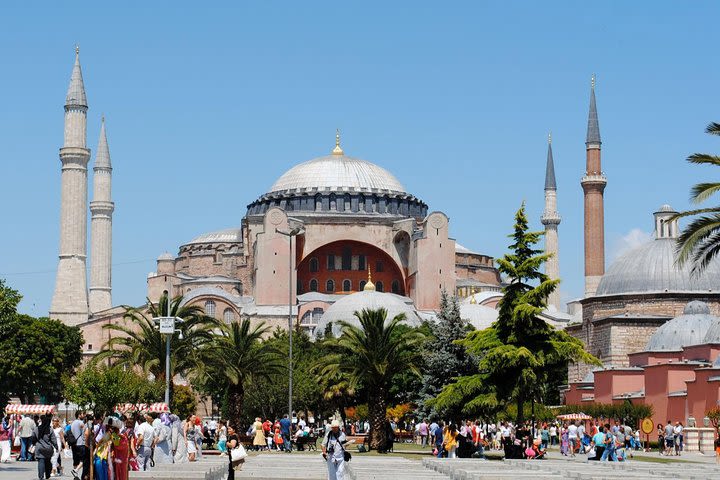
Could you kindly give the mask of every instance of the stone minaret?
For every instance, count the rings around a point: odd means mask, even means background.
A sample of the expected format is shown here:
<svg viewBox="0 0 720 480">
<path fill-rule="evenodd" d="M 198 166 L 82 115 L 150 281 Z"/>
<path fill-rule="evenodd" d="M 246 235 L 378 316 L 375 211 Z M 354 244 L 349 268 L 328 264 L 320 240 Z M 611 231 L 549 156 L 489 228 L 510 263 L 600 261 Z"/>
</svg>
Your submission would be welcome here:
<svg viewBox="0 0 720 480">
<path fill-rule="evenodd" d="M 111 200 L 111 191 L 112 169 L 106 134 L 104 117 L 103 117 L 100 135 L 95 159 L 93 181 L 93 200 L 90 204 L 91 218 L 90 280 L 89 302 L 90 312 L 94 313 L 111 308 L 112 304 L 111 297 L 112 232 L 112 216 L 114 209 L 114 204 Z"/>
<path fill-rule="evenodd" d="M 601 143 L 595 96 L 595 77 L 592 76 L 590 103 L 586 144 L 586 173 L 582 178 L 581 183 L 584 193 L 584 237 L 585 259 L 585 297 L 593 296 L 604 272 L 605 259 L 604 254 L 604 205 L 603 194 L 607 181 L 601 167 Z"/>
<path fill-rule="evenodd" d="M 51 318 L 58 319 L 69 325 L 76 325 L 88 320 L 88 303 L 86 274 L 87 220 L 87 191 L 88 187 L 87 168 L 90 152 L 86 144 L 87 102 L 79 59 L 79 49 L 76 47 L 76 58 L 66 99 L 64 127 L 64 144 L 60 151 L 60 159 L 62 164 L 61 177 L 60 250 L 55 289 L 49 314 Z"/>
<path fill-rule="evenodd" d="M 545 274 L 552 279 L 559 279 L 558 225 L 562 221 L 557 211 L 557 191 L 552 149 L 550 134 L 548 137 L 548 147 L 545 182 L 545 206 L 541 220 L 542 223 L 545 227 L 545 253 L 553 255 L 547 261 L 545 265 Z M 553 306 L 559 311 L 561 306 L 559 289 L 557 289 L 548 297 L 548 307 Z"/>
</svg>

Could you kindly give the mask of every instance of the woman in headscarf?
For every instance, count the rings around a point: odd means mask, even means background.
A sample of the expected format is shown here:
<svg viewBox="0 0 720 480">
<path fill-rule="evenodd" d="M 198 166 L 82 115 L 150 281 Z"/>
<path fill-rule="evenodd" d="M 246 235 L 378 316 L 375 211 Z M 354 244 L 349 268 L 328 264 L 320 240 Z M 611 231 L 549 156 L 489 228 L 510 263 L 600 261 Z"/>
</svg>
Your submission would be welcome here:
<svg viewBox="0 0 720 480">
<path fill-rule="evenodd" d="M 187 440 L 183 426 L 183 423 L 177 415 L 171 414 L 170 416 L 172 436 L 172 448 L 174 459 L 174 463 L 188 463 Z"/>
<path fill-rule="evenodd" d="M 113 416 L 110 426 L 110 438 L 112 445 L 112 456 L 111 454 L 114 476 L 114 480 L 128 480 L 129 460 L 131 451 L 129 438 L 125 432 L 121 432 L 123 425 L 123 421 Z"/>
<path fill-rule="evenodd" d="M 153 458 L 155 465 L 164 464 L 169 464 L 173 463 L 173 457 L 170 446 L 171 434 L 170 424 L 171 425 L 169 416 L 167 413 L 163 413 L 160 418 L 155 421 L 153 425 L 154 429 L 154 445 L 155 443 Z"/>
</svg>

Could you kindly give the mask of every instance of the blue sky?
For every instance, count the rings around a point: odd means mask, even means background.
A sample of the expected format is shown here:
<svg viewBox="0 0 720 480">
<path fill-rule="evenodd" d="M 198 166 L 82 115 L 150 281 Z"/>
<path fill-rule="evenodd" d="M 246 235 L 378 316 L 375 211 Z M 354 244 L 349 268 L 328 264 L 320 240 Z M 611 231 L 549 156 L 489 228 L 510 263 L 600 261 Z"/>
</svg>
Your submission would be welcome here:
<svg viewBox="0 0 720 480">
<path fill-rule="evenodd" d="M 0 114 L 3 218 L 0 239 L 0 276 L 25 296 L 20 309 L 34 315 L 46 315 L 52 295 L 58 249 L 60 178 L 59 150 L 63 136 L 63 105 L 74 57 L 73 44 L 79 43 L 89 106 L 88 142 L 95 153 L 101 117 L 105 113 L 114 173 L 113 301 L 117 304 L 143 303 L 147 273 L 155 269 L 154 259 L 203 232 L 239 225 L 248 205 L 292 165 L 330 152 L 336 127 L 342 130 L 345 153 L 375 162 L 393 172 L 409 191 L 450 216 L 452 236 L 468 248 L 498 257 L 505 252 L 514 212 L 524 199 L 535 227 L 540 227 L 547 132 L 552 131 L 559 195 L 562 292 L 566 300 L 583 292 L 581 177 L 583 173 L 590 75 L 597 73 L 597 97 L 606 176 L 606 246 L 608 261 L 620 250 L 645 238 L 652 230 L 651 213 L 664 202 L 684 210 L 692 183 L 718 177 L 712 169 L 689 166 L 683 159 L 692 152 L 720 152 L 720 143 L 702 132 L 707 123 L 720 120 L 720 66 L 715 38 L 720 6 L 717 2 L 365 2 L 124 2 L 122 7 L 103 2 L 3 3 L 0 7 L 0 43 L 3 47 L 3 105 Z"/>
</svg>

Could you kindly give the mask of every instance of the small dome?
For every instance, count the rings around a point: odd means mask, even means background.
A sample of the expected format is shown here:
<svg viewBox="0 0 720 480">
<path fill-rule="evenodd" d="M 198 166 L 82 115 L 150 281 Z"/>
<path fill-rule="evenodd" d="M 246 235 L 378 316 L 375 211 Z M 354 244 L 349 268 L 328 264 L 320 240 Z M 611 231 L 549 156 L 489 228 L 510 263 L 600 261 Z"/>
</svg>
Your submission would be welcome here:
<svg viewBox="0 0 720 480">
<path fill-rule="evenodd" d="M 668 204 L 664 204 L 659 208 L 659 212 L 675 212 L 675 210 Z"/>
<path fill-rule="evenodd" d="M 174 256 L 168 252 L 165 252 L 159 256 L 157 260 L 160 261 L 174 260 Z"/>
<path fill-rule="evenodd" d="M 709 308 L 704 302 L 690 302 L 685 308 L 683 314 L 669 321 L 660 327 L 655 332 L 651 337 L 646 347 L 646 351 L 678 351 L 687 346 L 701 344 L 706 342 L 706 338 L 711 328 L 715 324 L 720 320 L 709 313 Z"/>
<path fill-rule="evenodd" d="M 237 243 L 242 241 L 242 234 L 240 228 L 230 228 L 221 230 L 205 233 L 188 242 L 188 244 L 209 243 Z"/>
<path fill-rule="evenodd" d="M 349 190 L 360 191 L 385 190 L 398 193 L 405 193 L 405 189 L 395 176 L 383 168 L 370 162 L 342 155 L 333 154 L 308 161 L 295 166 L 283 174 L 270 188 L 269 193 L 300 189 L 316 190 L 345 191 Z"/>
<path fill-rule="evenodd" d="M 467 320 L 475 330 L 483 330 L 488 328 L 497 320 L 498 312 L 496 309 L 482 305 L 470 303 L 463 303 L 459 305 L 460 311 L 460 316 L 463 320 Z"/>
<path fill-rule="evenodd" d="M 387 312 L 386 322 L 390 320 L 400 313 L 404 313 L 406 317 L 405 323 L 413 327 L 419 326 L 422 322 L 411 303 L 405 303 L 410 300 L 395 294 L 372 291 L 362 291 L 345 296 L 330 306 L 321 317 L 314 332 L 323 333 L 327 325 L 332 322 L 332 330 L 334 335 L 339 336 L 341 331 L 338 321 L 344 321 L 359 327 L 360 323 L 353 313 L 368 309 L 386 308 Z"/>
</svg>

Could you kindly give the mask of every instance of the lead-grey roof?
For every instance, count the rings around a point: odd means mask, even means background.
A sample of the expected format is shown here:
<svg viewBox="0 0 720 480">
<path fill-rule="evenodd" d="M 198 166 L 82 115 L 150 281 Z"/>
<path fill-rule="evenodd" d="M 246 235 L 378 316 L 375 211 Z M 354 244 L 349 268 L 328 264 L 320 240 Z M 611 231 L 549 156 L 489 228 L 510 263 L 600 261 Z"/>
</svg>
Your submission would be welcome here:
<svg viewBox="0 0 720 480">
<path fill-rule="evenodd" d="M 547 161 L 546 166 L 545 186 L 545 190 L 556 190 L 556 181 L 554 165 L 552 148 L 552 144 L 548 143 Z"/>
<path fill-rule="evenodd" d="M 589 112 L 587 133 L 586 142 L 588 144 L 601 144 L 601 142 L 597 112 L 595 95 L 594 84 L 591 89 L 590 104 Z"/>
<path fill-rule="evenodd" d="M 654 292 L 659 293 L 671 292 L 678 293 L 720 292 L 720 261 L 713 260 L 701 274 L 691 275 L 692 266 L 689 262 L 680 267 L 675 263 L 675 239 L 669 238 L 658 238 L 628 252 L 614 261 L 603 276 L 598 286 L 596 295 L 609 295 Z"/>
<path fill-rule="evenodd" d="M 469 322 L 475 330 L 483 330 L 489 328 L 497 319 L 499 313 L 496 309 L 486 306 L 477 304 L 465 303 L 461 303 L 459 306 L 461 318 Z"/>
<path fill-rule="evenodd" d="M 206 233 L 200 235 L 186 244 L 209 243 L 233 243 L 242 242 L 242 232 L 240 228 L 230 228 Z"/>
<path fill-rule="evenodd" d="M 84 86 L 81 68 L 79 60 L 79 52 L 76 51 L 75 63 L 72 71 L 70 84 L 68 90 L 66 98 L 66 106 L 88 106 Z"/>
<path fill-rule="evenodd" d="M 342 155 L 327 155 L 297 165 L 286 172 L 273 184 L 268 193 L 299 189 L 312 189 L 338 191 L 360 191 L 383 190 L 401 193 L 406 193 L 405 189 L 395 176 L 383 168 L 368 161 Z"/>
<path fill-rule="evenodd" d="M 646 347 L 646 351 L 678 351 L 687 346 L 704 343 L 709 329 L 720 320 L 711 314 L 708 306 L 704 302 L 694 301 L 686 305 L 683 314 L 669 321 L 656 330 L 650 338 Z"/>
</svg>

